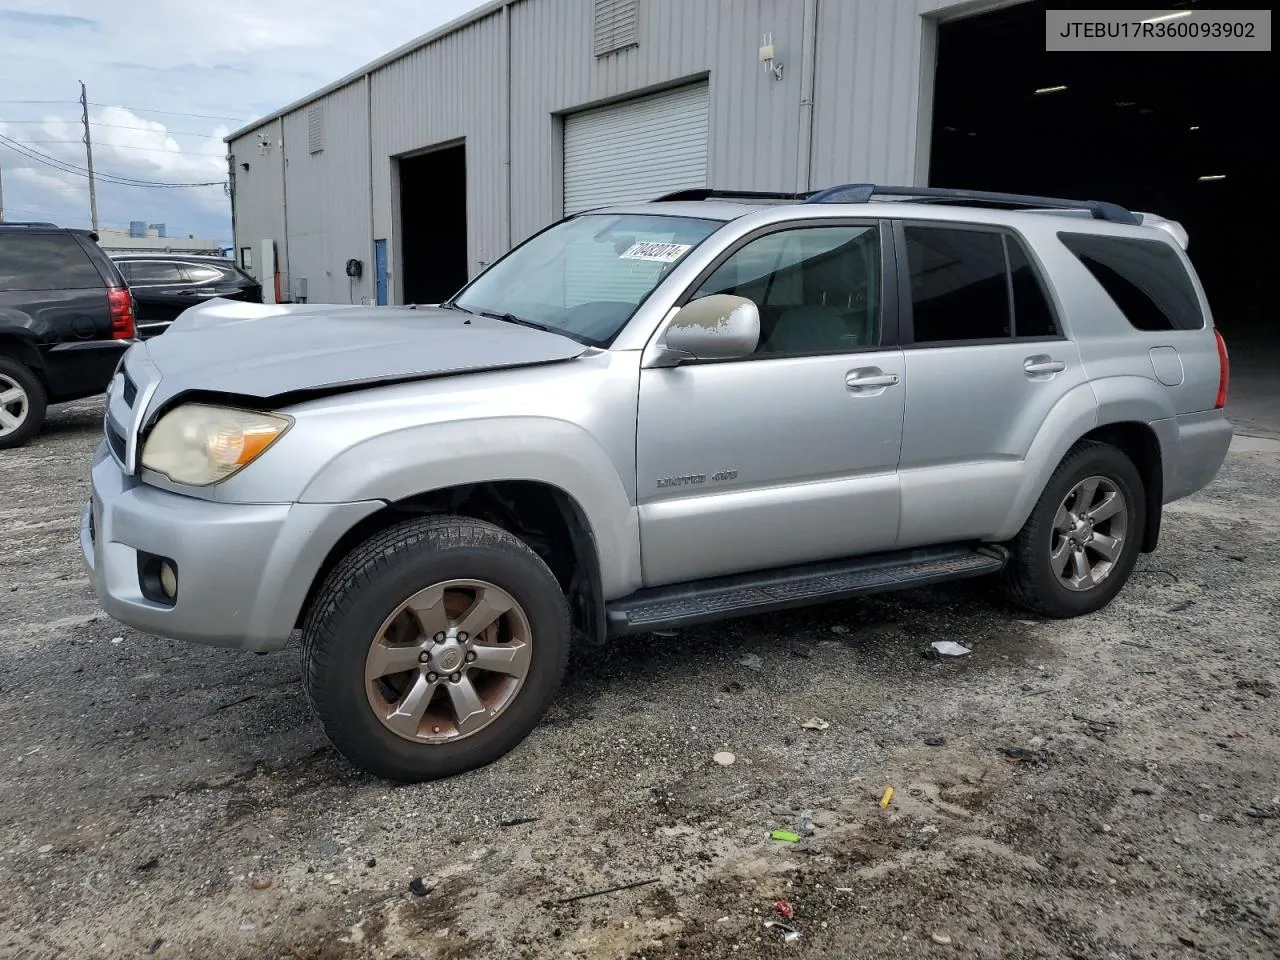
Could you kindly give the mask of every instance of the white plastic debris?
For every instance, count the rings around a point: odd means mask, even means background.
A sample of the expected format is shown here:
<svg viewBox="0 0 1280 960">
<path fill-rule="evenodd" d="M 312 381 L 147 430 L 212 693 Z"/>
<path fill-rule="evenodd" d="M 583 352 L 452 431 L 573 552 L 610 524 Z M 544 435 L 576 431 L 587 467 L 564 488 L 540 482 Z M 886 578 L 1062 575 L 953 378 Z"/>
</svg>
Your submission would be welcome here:
<svg viewBox="0 0 1280 960">
<path fill-rule="evenodd" d="M 763 660 L 758 654 L 749 654 L 736 661 L 741 665 L 753 670 L 758 671 L 763 670 Z"/>
<path fill-rule="evenodd" d="M 802 728 L 809 730 L 821 731 L 830 728 L 830 723 L 821 717 L 815 716 L 803 722 Z"/>
<path fill-rule="evenodd" d="M 777 921 L 770 920 L 764 922 L 765 929 L 779 932 L 784 942 L 790 943 L 800 939 L 800 933 L 793 927 Z"/>
<path fill-rule="evenodd" d="M 734 753 L 726 751 L 722 751 L 714 754 L 713 759 L 716 764 L 723 766 L 727 766 L 731 765 L 735 762 L 736 758 Z"/>
<path fill-rule="evenodd" d="M 938 654 L 942 656 L 955 657 L 967 655 L 971 653 L 971 649 L 953 641 L 936 641 L 931 644 L 932 649 Z"/>
<path fill-rule="evenodd" d="M 111 644 L 116 645 L 123 643 L 123 636 L 119 636 L 111 639 Z"/>
</svg>

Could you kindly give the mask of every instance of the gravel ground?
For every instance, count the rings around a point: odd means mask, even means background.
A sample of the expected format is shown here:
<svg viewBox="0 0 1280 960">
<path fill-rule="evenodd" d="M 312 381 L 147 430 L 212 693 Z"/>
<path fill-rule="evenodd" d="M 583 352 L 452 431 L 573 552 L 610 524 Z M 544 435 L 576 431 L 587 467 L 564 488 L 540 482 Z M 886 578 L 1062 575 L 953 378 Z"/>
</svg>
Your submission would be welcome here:
<svg viewBox="0 0 1280 960">
<path fill-rule="evenodd" d="M 1031 622 L 973 583 L 633 640 L 577 657 L 550 716 L 524 745 L 490 768 L 434 785 L 392 787 L 349 769 L 326 743 L 300 691 L 297 649 L 264 658 L 188 646 L 125 629 L 99 613 L 82 570 L 74 533 L 102 408 L 91 400 L 57 409 L 37 443 L 0 454 L 0 943 L 1 958 L 503 958 L 957 957 L 976 958 L 1273 958 L 1280 954 L 1280 683 L 1276 649 L 1280 596 L 1280 456 L 1275 448 L 1233 453 L 1213 487 L 1168 509 L 1163 542 L 1107 612 L 1072 622 Z M 972 646 L 970 657 L 934 662 L 921 652 L 939 638 Z M 764 927 L 781 899 L 794 909 L 795 943 Z M 641 880 L 645 886 L 567 903 L 553 901 Z M 777 827 L 807 834 L 796 844 L 769 839 Z M 727 749 L 737 761 L 721 767 L 711 757 Z"/>
</svg>

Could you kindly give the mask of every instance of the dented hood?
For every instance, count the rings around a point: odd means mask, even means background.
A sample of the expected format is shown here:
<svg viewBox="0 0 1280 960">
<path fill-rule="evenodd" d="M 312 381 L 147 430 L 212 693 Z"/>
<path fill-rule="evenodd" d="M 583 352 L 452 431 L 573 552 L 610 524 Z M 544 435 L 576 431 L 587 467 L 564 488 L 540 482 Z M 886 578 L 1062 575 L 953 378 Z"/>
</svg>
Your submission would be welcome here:
<svg viewBox="0 0 1280 960">
<path fill-rule="evenodd" d="M 222 393 L 262 399 L 310 391 L 328 392 L 380 383 L 570 360 L 590 348 L 568 337 L 450 309 L 291 304 L 263 305 L 216 299 L 185 311 L 163 334 L 138 346 L 160 378 L 150 409 L 175 396 L 192 391 Z"/>
</svg>

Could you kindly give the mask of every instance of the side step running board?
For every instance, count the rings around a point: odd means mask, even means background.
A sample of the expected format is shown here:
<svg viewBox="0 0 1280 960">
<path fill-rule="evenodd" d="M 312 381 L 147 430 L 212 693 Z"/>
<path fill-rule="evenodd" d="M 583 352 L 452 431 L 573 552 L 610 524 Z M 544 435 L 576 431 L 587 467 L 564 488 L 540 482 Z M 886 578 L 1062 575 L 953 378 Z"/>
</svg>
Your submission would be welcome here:
<svg viewBox="0 0 1280 960">
<path fill-rule="evenodd" d="M 896 590 L 999 572 L 1010 556 L 1005 549 L 992 545 L 961 545 L 895 552 L 644 589 L 606 605 L 609 634 L 616 636 L 684 626 L 842 599 L 854 596 Z"/>
</svg>

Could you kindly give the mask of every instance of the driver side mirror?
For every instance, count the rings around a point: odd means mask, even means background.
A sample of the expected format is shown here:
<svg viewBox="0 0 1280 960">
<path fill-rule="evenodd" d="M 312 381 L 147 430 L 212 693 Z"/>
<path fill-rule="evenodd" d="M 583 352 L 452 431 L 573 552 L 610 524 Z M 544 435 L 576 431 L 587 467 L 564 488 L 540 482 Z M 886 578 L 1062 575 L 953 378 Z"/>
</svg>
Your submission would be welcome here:
<svg viewBox="0 0 1280 960">
<path fill-rule="evenodd" d="M 670 367 L 690 359 L 729 359 L 751 355 L 756 349 L 760 334 L 760 317 L 756 304 L 749 299 L 727 294 L 716 294 L 692 301 L 680 309 L 668 325 L 664 339 L 664 349 L 656 365 Z"/>
</svg>

